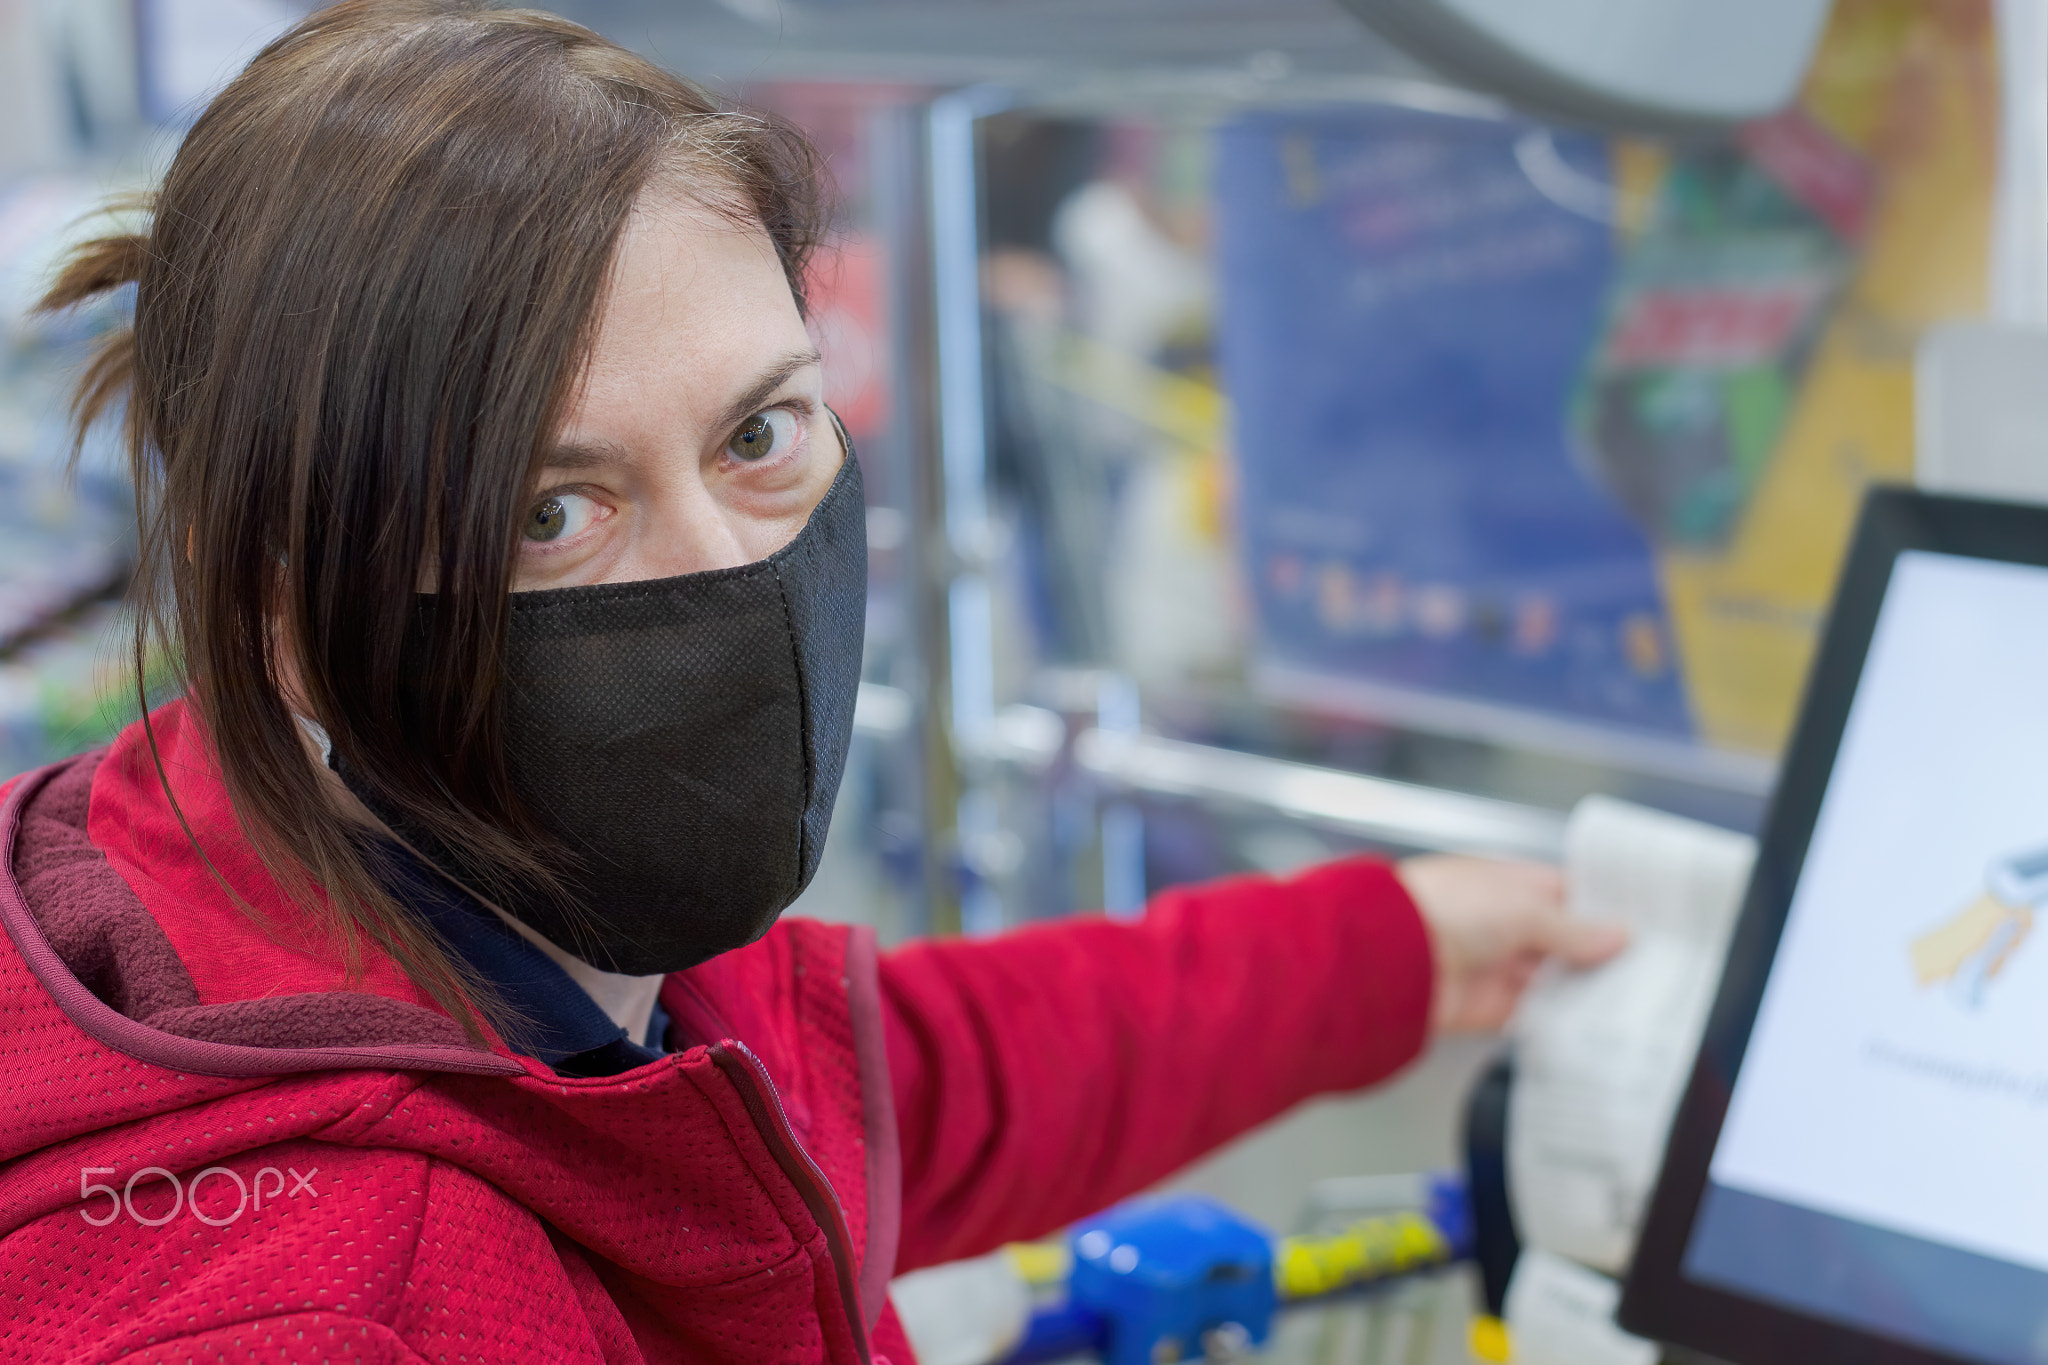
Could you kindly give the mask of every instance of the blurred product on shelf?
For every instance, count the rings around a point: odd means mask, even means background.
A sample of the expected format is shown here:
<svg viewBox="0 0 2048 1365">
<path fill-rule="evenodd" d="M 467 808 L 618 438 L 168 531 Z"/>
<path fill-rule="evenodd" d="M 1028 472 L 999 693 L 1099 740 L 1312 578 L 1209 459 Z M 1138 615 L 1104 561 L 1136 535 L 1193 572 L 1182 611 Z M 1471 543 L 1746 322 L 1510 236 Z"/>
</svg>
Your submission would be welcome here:
<svg viewBox="0 0 2048 1365">
<path fill-rule="evenodd" d="M 1869 216 L 1871 175 L 1865 162 L 1848 157 L 1840 174 L 1859 188 L 1853 199 L 1825 214 L 1805 207 L 1738 147 L 1726 146 L 1671 157 L 1652 198 L 1635 213 L 1644 221 L 1618 259 L 1606 332 L 1588 362 L 1572 407 L 1573 437 L 1594 472 L 1654 544 L 1714 552 L 1724 549 L 1774 451 Z"/>
<path fill-rule="evenodd" d="M 91 308 L 54 318 L 31 316 L 32 306 L 62 248 L 107 221 L 97 213 L 110 187 L 84 174 L 40 172 L 0 184 L 0 775 L 11 775 L 105 738 L 133 711 L 131 671 L 120 615 L 111 603 L 124 587 L 134 562 L 133 504 L 124 473 L 109 461 L 106 433 L 96 431 L 72 468 L 73 443 L 64 399 L 75 371 L 115 315 L 112 308 Z"/>
<path fill-rule="evenodd" d="M 1231 400 L 1245 580 L 1257 606 L 1256 684 L 1274 699 L 1763 789 L 1787 730 L 1855 509 L 1867 484 L 1911 476 L 1912 343 L 1925 327 L 1985 309 L 1996 185 L 1995 104 L 1981 93 L 1996 56 L 1990 4 L 1976 0 L 1941 6 L 1848 0 L 1835 8 L 1798 101 L 1717 144 L 1670 144 L 1393 107 L 1250 113 L 1221 129 L 1216 184 L 1221 369 Z"/>
<path fill-rule="evenodd" d="M 1070 1311 L 1100 1321 L 1100 1347 L 1105 1365 L 1135 1365 L 1242 1353 L 1267 1341 L 1277 1300 L 1273 1237 L 1267 1230 L 1203 1195 L 1187 1195 L 1124 1205 L 1079 1225 L 1070 1236 L 1074 1264 L 1068 1281 Z"/>
<path fill-rule="evenodd" d="M 81 603 L 116 592 L 125 582 L 133 560 L 127 545 L 132 516 L 116 484 L 100 478 L 66 481 L 60 472 L 31 465 L 0 465 L 0 650 L 9 650 Z"/>
<path fill-rule="evenodd" d="M 1337 1360 L 1333 1348 L 1344 1334 L 1327 1318 L 1279 1343 L 1276 1311 L 1302 1322 L 1372 1301 L 1380 1307 L 1400 1297 L 1395 1286 L 1435 1274 L 1472 1256 L 1473 1234 L 1465 1182 L 1458 1175 L 1434 1175 L 1325 1179 L 1312 1190 L 1301 1230 L 1282 1239 L 1213 1198 L 1197 1195 L 1137 1199 L 1077 1224 L 1060 1242 L 1014 1245 L 989 1255 L 919 1271 L 896 1280 L 890 1292 L 925 1365 L 1017 1365 L 1075 1359 L 1130 1365 L 1187 1360 Z M 1361 1352 L 1340 1356 L 1372 1365 L 1397 1359 L 1386 1331 L 1369 1331 Z M 1417 1323 L 1409 1323 L 1403 1346 L 1424 1349 Z M 1415 1317 L 1415 1304 L 1406 1302 L 1395 1316 Z"/>
<path fill-rule="evenodd" d="M 1338 1292 L 1449 1262 L 1470 1254 L 1469 1220 L 1464 1209 L 1465 1192 L 1461 1183 L 1440 1177 L 1430 1184 L 1430 1205 L 1357 1218 L 1332 1234 L 1297 1234 L 1283 1239 L 1276 1250 L 1275 1277 L 1283 1300 L 1302 1300 Z"/>
<path fill-rule="evenodd" d="M 131 619 L 114 604 L 100 601 L 70 614 L 0 658 L 0 780 L 108 740 L 138 713 L 133 678 Z M 152 683 L 161 680 L 152 668 Z"/>
</svg>

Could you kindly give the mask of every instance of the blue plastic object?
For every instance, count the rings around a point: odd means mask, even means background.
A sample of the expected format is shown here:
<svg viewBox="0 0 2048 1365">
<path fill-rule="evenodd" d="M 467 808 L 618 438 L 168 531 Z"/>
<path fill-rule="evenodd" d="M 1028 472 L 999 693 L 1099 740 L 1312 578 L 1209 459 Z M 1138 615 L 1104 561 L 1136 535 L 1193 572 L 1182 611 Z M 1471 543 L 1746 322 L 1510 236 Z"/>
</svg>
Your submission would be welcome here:
<svg viewBox="0 0 2048 1365">
<path fill-rule="evenodd" d="M 1451 1249 L 1450 1260 L 1461 1261 L 1471 1259 L 1477 1251 L 1477 1233 L 1474 1215 L 1472 1193 L 1465 1180 L 1456 1174 L 1438 1173 L 1428 1179 L 1426 1215 L 1443 1234 Z"/>
<path fill-rule="evenodd" d="M 1199 1195 L 1124 1204 L 1074 1228 L 1070 1302 L 1099 1316 L 1107 1324 L 1104 1365 L 1153 1365 L 1157 1362 L 1201 1358 L 1207 1334 L 1237 1328 L 1252 1345 L 1266 1341 L 1276 1301 L 1272 1260 L 1273 1234 L 1221 1204 Z"/>
<path fill-rule="evenodd" d="M 1066 1361 L 1076 1355 L 1098 1352 L 1107 1335 L 1106 1323 L 1097 1314 L 1067 1299 L 1037 1308 L 1028 1323 L 1025 1336 L 1003 1359 L 1003 1365 L 1043 1365 L 1047 1362 Z"/>
</svg>

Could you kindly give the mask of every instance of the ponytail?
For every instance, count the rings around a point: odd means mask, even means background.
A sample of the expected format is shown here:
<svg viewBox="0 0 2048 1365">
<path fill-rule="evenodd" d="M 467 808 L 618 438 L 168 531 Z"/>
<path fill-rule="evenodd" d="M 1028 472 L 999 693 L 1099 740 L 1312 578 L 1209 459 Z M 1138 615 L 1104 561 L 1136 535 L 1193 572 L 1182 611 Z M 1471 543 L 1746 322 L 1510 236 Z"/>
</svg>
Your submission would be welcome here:
<svg viewBox="0 0 2048 1365">
<path fill-rule="evenodd" d="M 76 248 L 33 310 L 38 315 L 54 314 L 107 295 L 126 285 L 139 282 L 150 252 L 147 235 L 132 233 L 101 237 Z M 81 442 L 86 430 L 134 387 L 136 342 L 133 326 L 123 326 L 104 337 L 85 367 L 74 390 L 72 407 L 76 436 Z"/>
<path fill-rule="evenodd" d="M 55 281 L 37 305 L 37 311 L 44 313 L 60 311 L 139 280 L 149 249 L 148 237 L 142 234 L 133 233 L 102 237 L 82 245 L 73 252 Z"/>
</svg>

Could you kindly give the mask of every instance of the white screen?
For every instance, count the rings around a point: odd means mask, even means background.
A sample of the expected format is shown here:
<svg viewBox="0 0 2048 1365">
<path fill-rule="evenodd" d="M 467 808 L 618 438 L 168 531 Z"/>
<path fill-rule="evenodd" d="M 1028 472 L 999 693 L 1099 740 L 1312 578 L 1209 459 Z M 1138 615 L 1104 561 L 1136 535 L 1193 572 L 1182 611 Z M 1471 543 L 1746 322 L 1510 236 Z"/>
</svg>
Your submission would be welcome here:
<svg viewBox="0 0 2048 1365">
<path fill-rule="evenodd" d="M 2048 845 L 2048 570 L 1916 551 L 1898 558 L 1711 1169 L 1715 1184 L 2048 1271 L 2048 904 L 2029 906 Z"/>
</svg>

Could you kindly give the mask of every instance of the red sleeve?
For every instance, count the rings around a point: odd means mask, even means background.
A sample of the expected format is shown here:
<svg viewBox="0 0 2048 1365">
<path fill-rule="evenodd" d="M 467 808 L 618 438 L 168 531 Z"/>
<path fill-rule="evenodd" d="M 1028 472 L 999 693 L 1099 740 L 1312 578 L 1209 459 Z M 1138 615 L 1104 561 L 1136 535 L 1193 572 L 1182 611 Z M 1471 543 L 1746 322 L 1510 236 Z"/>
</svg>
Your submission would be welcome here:
<svg viewBox="0 0 2048 1365">
<path fill-rule="evenodd" d="M 1155 898 L 1140 922 L 1118 923 L 1092 916 L 1032 927 L 990 940 L 924 940 L 882 956 L 880 972 L 888 1054 L 902 1143 L 903 1193 L 899 1272 L 1047 1233 L 1142 1189 L 1199 1155 L 1316 1093 L 1359 1088 L 1388 1076 L 1418 1055 L 1426 1037 L 1433 971 L 1426 933 L 1412 901 L 1384 862 L 1355 860 L 1323 866 L 1287 882 L 1247 877 L 1174 890 Z"/>
</svg>

